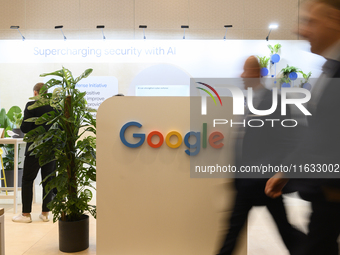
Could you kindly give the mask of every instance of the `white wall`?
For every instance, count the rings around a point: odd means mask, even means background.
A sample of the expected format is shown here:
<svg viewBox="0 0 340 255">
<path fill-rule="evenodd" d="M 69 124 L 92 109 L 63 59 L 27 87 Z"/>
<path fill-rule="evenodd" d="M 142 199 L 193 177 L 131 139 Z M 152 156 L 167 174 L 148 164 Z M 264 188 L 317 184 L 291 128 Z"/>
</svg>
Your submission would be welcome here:
<svg viewBox="0 0 340 255">
<path fill-rule="evenodd" d="M 261 40 L 193 40 L 189 41 L 179 40 L 138 40 L 116 41 L 110 40 L 104 41 L 43 41 L 0 41 L 0 97 L 1 107 L 8 109 L 13 105 L 17 105 L 23 108 L 28 100 L 32 95 L 32 89 L 35 83 L 43 81 L 40 74 L 59 70 L 63 66 L 71 70 L 76 77 L 88 68 L 93 68 L 92 76 L 115 76 L 118 80 L 119 92 L 131 96 L 131 85 L 138 74 L 149 67 L 160 64 L 166 64 L 174 66 L 186 73 L 189 77 L 206 78 L 232 78 L 240 76 L 245 59 L 251 55 L 269 56 L 270 52 L 267 46 L 268 42 Z M 301 68 L 305 72 L 313 71 L 312 77 L 318 77 L 321 71 L 322 58 L 313 54 L 309 53 L 309 43 L 297 40 L 289 41 L 270 41 L 272 45 L 278 42 L 282 44 L 281 59 L 277 66 L 277 73 L 288 64 Z M 116 50 L 119 49 L 136 49 L 135 54 L 117 55 L 117 50 L 114 55 L 104 55 L 109 50 Z M 90 54 L 83 55 L 81 50 L 100 49 L 101 55 Z M 74 54 L 63 55 L 61 49 L 74 49 L 78 52 Z M 160 48 L 165 50 L 159 54 L 155 51 L 149 55 L 146 51 Z M 49 50 L 50 55 L 40 55 L 39 50 Z M 171 47 L 173 53 L 167 54 Z M 52 49 L 56 50 L 53 55 Z"/>
</svg>

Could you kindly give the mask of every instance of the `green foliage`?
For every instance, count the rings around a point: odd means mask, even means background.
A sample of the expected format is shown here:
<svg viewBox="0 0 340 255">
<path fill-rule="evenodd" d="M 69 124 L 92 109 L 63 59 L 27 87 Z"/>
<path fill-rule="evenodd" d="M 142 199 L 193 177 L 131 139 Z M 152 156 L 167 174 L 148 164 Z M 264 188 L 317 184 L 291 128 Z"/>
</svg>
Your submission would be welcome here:
<svg viewBox="0 0 340 255">
<path fill-rule="evenodd" d="M 296 72 L 296 73 L 300 72 L 300 69 L 296 67 L 292 66 L 289 66 L 287 63 L 287 67 L 283 68 L 282 68 L 280 72 L 282 73 L 284 77 L 288 78 L 288 75 L 292 72 Z"/>
<path fill-rule="evenodd" d="M 257 56 L 258 60 L 259 58 L 259 63 L 261 68 L 267 68 L 270 58 L 265 56 L 263 57 L 261 57 Z"/>
<path fill-rule="evenodd" d="M 289 77 L 289 75 L 292 71 L 293 72 L 299 73 L 300 71 L 300 69 L 296 67 L 292 66 L 289 66 L 287 63 L 287 67 L 281 69 L 280 73 L 282 74 L 282 78 L 280 80 L 281 85 L 283 83 L 290 83 L 291 81 Z"/>
<path fill-rule="evenodd" d="M 87 103 L 85 99 L 85 94 L 76 89 L 76 83 L 82 79 L 88 77 L 91 73 L 93 69 L 88 69 L 82 74 L 78 78 L 74 79 L 71 72 L 64 68 L 55 72 L 41 75 L 43 77 L 51 75 L 55 76 L 59 76 L 62 80 L 52 79 L 45 83 L 45 88 L 43 88 L 38 96 L 34 98 L 37 102 L 29 107 L 31 109 L 45 105 L 50 105 L 54 110 L 39 117 L 26 120 L 41 125 L 52 125 L 46 132 L 44 127 L 40 126 L 26 134 L 24 140 L 28 142 L 33 142 L 29 149 L 32 155 L 39 157 L 39 163 L 42 165 L 55 160 L 57 166 L 55 172 L 51 174 L 54 178 L 46 184 L 46 191 L 48 192 L 54 188 L 58 190 L 56 197 L 50 202 L 48 206 L 52 210 L 54 223 L 60 218 L 63 220 L 79 220 L 84 213 L 88 212 L 96 218 L 96 207 L 88 204 L 92 197 L 92 193 L 87 187 L 94 188 L 92 184 L 96 179 L 96 140 L 95 136 L 82 137 L 85 131 L 96 134 L 96 122 L 90 113 L 91 109 L 87 108 Z M 51 94 L 46 91 L 50 88 L 55 88 Z"/>
<path fill-rule="evenodd" d="M 21 125 L 23 120 L 23 116 L 21 112 L 20 113 L 16 112 L 13 114 L 13 121 L 15 125 L 16 128 L 20 128 Z"/>
<path fill-rule="evenodd" d="M 289 83 L 292 81 L 287 77 L 282 77 L 281 79 L 280 77 L 280 82 L 281 84 L 285 83 Z"/>
<path fill-rule="evenodd" d="M 282 44 L 277 43 L 279 44 L 274 45 L 274 52 L 276 55 L 282 46 L 280 45 Z"/>
<path fill-rule="evenodd" d="M 280 48 L 282 47 L 281 44 L 277 43 L 279 44 L 277 44 L 273 46 L 272 46 L 268 44 L 268 48 L 270 49 L 271 53 L 271 55 L 276 54 L 277 54 Z"/>
<path fill-rule="evenodd" d="M 21 123 L 23 118 L 21 109 L 17 106 L 12 106 L 6 114 L 6 110 L 3 108 L 1 109 L 0 114 L 0 127 L 5 129 L 5 137 L 10 137 L 6 134 L 8 130 L 12 130 L 14 128 L 20 128 Z"/>
<path fill-rule="evenodd" d="M 8 171 L 13 171 L 14 169 L 14 145 L 12 144 L 8 145 L 3 145 L 2 147 L 4 150 L 6 154 L 5 158 L 4 156 L 3 159 L 4 169 Z"/>
<path fill-rule="evenodd" d="M 0 127 L 5 129 L 5 137 L 9 137 L 7 133 L 8 130 L 12 130 L 13 128 L 18 127 L 20 128 L 21 123 L 20 118 L 22 122 L 22 114 L 21 109 L 17 106 L 12 106 L 6 114 L 6 109 L 2 108 L 0 114 Z M 3 159 L 4 169 L 9 171 L 13 171 L 14 169 L 14 147 L 13 143 L 8 145 L 0 145 L 0 147 L 4 149 L 5 155 L 4 153 Z M 19 145 L 18 150 L 20 150 L 20 146 Z M 19 126 L 16 125 L 19 124 Z"/>
<path fill-rule="evenodd" d="M 0 127 L 3 128 L 4 128 L 5 136 L 6 137 L 10 137 L 7 134 L 7 130 L 12 130 L 14 127 L 14 125 L 9 118 L 6 113 L 6 111 L 3 107 L 0 112 Z"/>
<path fill-rule="evenodd" d="M 304 81 L 301 81 L 302 85 L 303 84 L 308 82 L 310 77 L 311 77 L 312 73 L 313 72 L 308 72 L 310 73 L 306 74 L 302 71 L 300 69 L 299 73 L 301 73 L 303 75 Z"/>
<path fill-rule="evenodd" d="M 3 156 L 3 160 L 4 168 L 6 171 L 13 171 L 14 169 L 14 145 L 12 144 L 6 144 L 4 145 L 0 145 L 0 148 L 3 148 L 3 151 L 6 153 L 1 156 Z M 21 146 L 19 144 L 18 149 L 18 154 L 19 154 Z M 18 162 L 19 165 L 22 162 Z"/>
<path fill-rule="evenodd" d="M 14 124 L 15 120 L 14 118 L 16 114 L 21 114 L 22 111 L 21 111 L 20 107 L 16 106 L 12 106 L 9 110 L 7 114 L 8 118 L 12 121 L 10 122 L 13 122 Z"/>
</svg>

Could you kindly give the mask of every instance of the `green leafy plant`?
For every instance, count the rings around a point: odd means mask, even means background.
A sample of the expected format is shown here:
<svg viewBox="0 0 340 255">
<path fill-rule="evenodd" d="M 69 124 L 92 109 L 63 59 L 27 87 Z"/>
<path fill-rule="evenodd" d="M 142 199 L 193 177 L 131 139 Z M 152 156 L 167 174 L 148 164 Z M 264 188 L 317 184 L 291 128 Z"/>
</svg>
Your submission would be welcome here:
<svg viewBox="0 0 340 255">
<path fill-rule="evenodd" d="M 8 144 L 0 146 L 3 150 L 5 152 L 5 156 L 3 156 L 3 160 L 4 168 L 6 171 L 14 171 L 14 145 L 12 144 Z M 19 144 L 18 149 L 18 154 L 19 154 L 21 147 Z M 19 165 L 22 162 L 18 162 Z"/>
<path fill-rule="evenodd" d="M 259 58 L 259 63 L 261 68 L 267 68 L 270 58 L 265 56 L 263 57 L 261 57 L 257 56 L 258 60 Z"/>
<path fill-rule="evenodd" d="M 303 75 L 304 81 L 301 81 L 301 84 L 308 83 L 310 76 L 311 78 L 312 72 L 310 72 L 306 74 L 302 71 L 300 69 L 299 73 L 301 73 Z"/>
<path fill-rule="evenodd" d="M 286 77 L 282 77 L 281 79 L 280 77 L 280 83 L 282 84 L 286 83 L 290 83 L 292 81 L 290 79 Z"/>
<path fill-rule="evenodd" d="M 279 44 L 277 44 L 273 46 L 272 46 L 268 44 L 268 48 L 270 49 L 271 53 L 271 55 L 276 54 L 277 54 L 280 48 L 282 47 L 281 44 L 277 43 Z"/>
<path fill-rule="evenodd" d="M 21 112 L 20 113 L 16 112 L 13 115 L 13 120 L 15 127 L 16 128 L 20 128 L 21 125 L 23 120 L 23 116 Z"/>
<path fill-rule="evenodd" d="M 282 73 L 283 77 L 289 78 L 288 77 L 291 72 L 296 72 L 296 73 L 300 72 L 300 69 L 296 67 L 292 66 L 289 66 L 287 63 L 287 67 L 283 68 L 282 68 L 280 72 Z"/>
<path fill-rule="evenodd" d="M 54 72 L 40 75 L 41 77 L 50 76 L 58 76 L 60 79 L 50 79 L 41 90 L 38 96 L 31 98 L 37 101 L 28 108 L 31 109 L 45 105 L 53 106 L 54 110 L 39 117 L 26 120 L 42 126 L 40 126 L 26 134 L 24 140 L 27 142 L 34 142 L 29 148 L 31 154 L 39 158 L 40 166 L 52 161 L 56 161 L 56 171 L 52 173 L 53 179 L 47 183 L 46 191 L 48 192 L 55 188 L 59 191 L 56 196 L 48 205 L 52 211 L 54 223 L 59 219 L 63 221 L 73 221 L 80 220 L 84 213 L 88 212 L 96 218 L 96 207 L 88 204 L 92 197 L 92 193 L 89 187 L 95 189 L 92 184 L 96 179 L 96 137 L 91 135 L 96 133 L 96 122 L 90 113 L 94 111 L 88 108 L 85 98 L 86 92 L 81 92 L 76 88 L 76 84 L 82 79 L 88 77 L 91 73 L 93 69 L 88 69 L 82 74 L 78 78 L 74 78 L 71 72 L 65 68 L 62 69 Z M 51 125 L 47 132 L 43 125 Z M 49 88 L 54 88 L 53 93 L 48 93 Z M 92 134 L 84 138 L 84 132 Z"/>
<path fill-rule="evenodd" d="M 12 106 L 6 114 L 6 110 L 3 108 L 1 109 L 0 114 L 0 127 L 3 128 L 4 128 L 5 133 L 5 137 L 9 137 L 7 133 L 8 130 L 11 130 L 16 127 L 20 122 L 19 129 L 21 124 L 20 120 L 20 118 L 22 122 L 22 112 L 19 106 Z"/>
<path fill-rule="evenodd" d="M 9 118 L 8 117 L 6 113 L 6 111 L 3 107 L 0 112 L 0 127 L 3 128 L 4 128 L 5 133 L 5 137 L 7 136 L 7 132 L 5 131 L 9 130 L 12 130 L 13 126 L 13 124 Z"/>
<path fill-rule="evenodd" d="M 7 171 L 13 171 L 14 169 L 14 145 L 12 144 L 8 145 L 5 145 L 1 148 L 3 148 L 6 155 L 3 159 L 4 169 Z"/>
<path fill-rule="evenodd" d="M 19 106 L 12 106 L 6 114 L 6 109 L 2 108 L 0 114 L 0 128 L 4 128 L 5 136 L 6 137 L 10 137 L 7 133 L 8 130 L 11 130 L 16 127 L 20 128 L 21 123 L 20 121 L 20 117 L 22 122 L 22 112 Z M 5 153 L 3 157 L 4 170 L 8 171 L 13 171 L 14 169 L 14 146 L 13 144 L 3 145 L 1 143 L 0 148 L 4 148 L 3 149 Z M 20 150 L 20 146 L 19 144 L 18 150 Z M 19 126 L 16 125 L 19 124 Z"/>
</svg>

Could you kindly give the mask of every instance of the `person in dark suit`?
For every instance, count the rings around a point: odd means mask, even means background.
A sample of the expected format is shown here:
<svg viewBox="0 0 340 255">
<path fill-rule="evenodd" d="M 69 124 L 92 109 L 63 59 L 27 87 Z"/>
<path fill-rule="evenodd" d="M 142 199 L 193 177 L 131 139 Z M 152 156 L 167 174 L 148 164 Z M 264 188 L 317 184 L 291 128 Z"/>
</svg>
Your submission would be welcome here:
<svg viewBox="0 0 340 255">
<path fill-rule="evenodd" d="M 266 206 L 273 218 L 284 243 L 291 254 L 295 254 L 295 248 L 300 240 L 304 238 L 304 234 L 291 226 L 287 219 L 285 208 L 283 203 L 282 196 L 275 199 L 271 199 L 265 195 L 264 190 L 267 179 L 259 178 L 241 178 L 249 176 L 249 174 L 242 177 L 239 173 L 235 180 L 235 187 L 237 192 L 233 210 L 229 223 L 229 229 L 225 240 L 218 254 L 219 255 L 227 255 L 232 254 L 240 231 L 246 222 L 249 211 L 254 206 L 262 205 Z M 265 119 L 282 119 L 280 103 L 279 102 L 276 111 L 270 115 L 264 116 L 251 116 L 248 111 L 246 118 L 247 122 L 252 118 L 263 120 L 265 124 L 261 127 L 251 127 L 241 128 L 236 142 L 236 167 L 247 166 L 273 165 L 280 165 L 283 155 L 287 154 L 291 149 L 292 144 L 289 139 L 292 130 L 285 128 L 279 124 L 272 127 L 272 123 L 268 122 L 264 121 Z M 272 92 L 264 87 L 260 82 L 260 66 L 256 57 L 252 56 L 246 60 L 244 67 L 244 71 L 241 77 L 244 78 L 245 89 L 252 88 L 254 92 L 253 95 L 253 103 L 255 109 L 262 110 L 266 110 L 271 108 L 272 104 Z M 290 112 L 288 108 L 286 119 L 290 119 Z"/>
<path fill-rule="evenodd" d="M 313 89 L 311 99 L 308 105 L 308 109 L 312 114 L 308 119 L 308 128 L 300 145 L 285 161 L 290 164 L 304 165 L 318 164 L 333 165 L 340 164 L 340 120 L 338 116 L 340 107 L 340 84 L 339 80 L 340 76 L 340 0 L 315 0 L 307 3 L 299 29 L 299 34 L 308 39 L 311 45 L 311 51 L 324 57 L 326 61 L 323 67 L 323 72 Z M 340 176 L 332 178 L 304 179 L 291 179 L 288 183 L 296 182 L 301 197 L 311 202 L 312 207 L 306 244 L 300 254 L 305 255 L 318 255 L 322 254 L 333 255 L 339 255 L 337 239 L 340 233 Z M 282 189 L 289 180 L 290 175 L 279 173 L 268 181 L 265 190 L 266 194 L 273 198 L 281 195 Z"/>
<path fill-rule="evenodd" d="M 53 161 L 41 167 L 39 164 L 39 159 L 34 156 L 30 156 L 30 152 L 28 149 L 32 143 L 28 143 L 26 147 L 24 165 L 22 180 L 22 212 L 20 215 L 13 217 L 12 221 L 17 222 L 28 223 L 32 222 L 31 215 L 32 202 L 33 194 L 33 189 L 34 181 L 37 175 L 40 168 L 41 168 L 41 175 L 42 181 L 55 170 L 55 162 Z M 39 117 L 48 112 L 53 111 L 53 109 L 50 105 L 43 106 L 30 110 L 27 108 L 35 102 L 33 101 L 29 101 L 26 105 L 24 112 L 24 118 L 21 127 L 22 132 L 27 133 L 32 130 L 38 127 L 34 122 L 24 122 L 28 119 L 34 117 Z M 42 212 L 38 217 L 45 222 L 49 221 L 49 210 L 47 205 L 52 199 L 53 195 L 52 191 L 46 194 L 45 187 L 48 181 L 48 179 L 42 183 L 43 189 L 43 195 Z M 44 85 L 43 83 L 37 83 L 34 87 L 33 92 L 36 97 L 39 93 L 39 92 Z M 43 125 L 46 130 L 51 126 Z"/>
</svg>

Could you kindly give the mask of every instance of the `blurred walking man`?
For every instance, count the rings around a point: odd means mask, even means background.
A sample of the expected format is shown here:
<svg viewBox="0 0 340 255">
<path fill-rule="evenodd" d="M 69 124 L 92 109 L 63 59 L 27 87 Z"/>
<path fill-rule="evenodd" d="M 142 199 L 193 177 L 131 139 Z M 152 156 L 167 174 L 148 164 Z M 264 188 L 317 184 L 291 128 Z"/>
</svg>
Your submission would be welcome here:
<svg viewBox="0 0 340 255">
<path fill-rule="evenodd" d="M 320 164 L 333 165 L 340 164 L 340 120 L 339 116 L 340 104 L 340 16 L 340 0 L 315 0 L 307 2 L 305 11 L 302 15 L 303 19 L 298 32 L 310 42 L 312 52 L 322 56 L 327 60 L 323 67 L 323 72 L 317 83 L 313 89 L 311 99 L 308 105 L 308 109 L 312 114 L 308 120 L 308 129 L 299 148 L 287 159 L 287 163 L 299 164 Z M 339 255 L 338 245 L 337 240 L 340 233 L 340 179 L 315 179 L 293 180 L 299 183 L 299 193 L 303 199 L 311 201 L 312 207 L 312 213 L 310 217 L 308 239 L 306 246 L 301 254 L 306 255 Z M 265 191 L 267 195 L 273 198 L 280 196 L 283 187 L 288 181 L 283 174 L 278 174 L 275 178 L 271 178 L 267 183 Z"/>
</svg>

